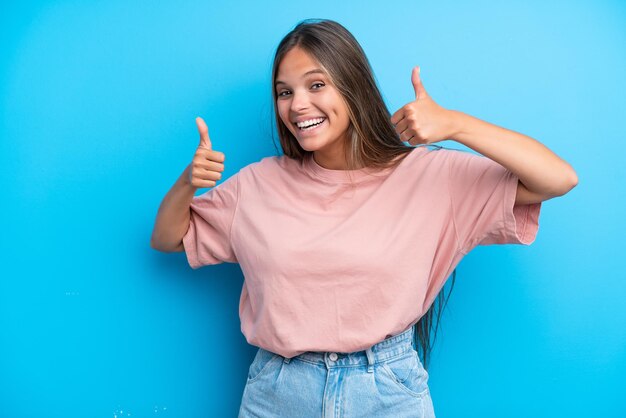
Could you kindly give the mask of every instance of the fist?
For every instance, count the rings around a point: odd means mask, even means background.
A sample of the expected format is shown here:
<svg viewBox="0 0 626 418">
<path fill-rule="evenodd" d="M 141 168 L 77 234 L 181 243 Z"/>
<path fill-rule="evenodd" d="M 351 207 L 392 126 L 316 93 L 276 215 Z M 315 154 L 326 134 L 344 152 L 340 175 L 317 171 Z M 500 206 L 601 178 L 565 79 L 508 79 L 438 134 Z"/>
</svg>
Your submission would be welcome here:
<svg viewBox="0 0 626 418">
<path fill-rule="evenodd" d="M 391 122 L 395 127 L 395 131 L 403 142 L 408 142 L 412 145 L 423 144 L 430 144 L 452 138 L 455 134 L 457 128 L 454 116 L 454 112 L 439 106 L 430 96 L 426 91 L 421 79 L 419 67 L 414 67 L 412 71 L 412 82 L 416 99 L 405 105 L 393 114 L 391 118 Z"/>
<path fill-rule="evenodd" d="M 196 188 L 207 188 L 216 186 L 217 180 L 221 179 L 221 174 L 224 170 L 224 165 L 225 155 L 221 152 L 212 150 L 212 145 L 209 137 L 208 128 L 206 124 L 202 118 L 199 117 L 195 119 L 200 136 L 200 142 L 190 165 L 189 174 L 189 183 Z"/>
</svg>

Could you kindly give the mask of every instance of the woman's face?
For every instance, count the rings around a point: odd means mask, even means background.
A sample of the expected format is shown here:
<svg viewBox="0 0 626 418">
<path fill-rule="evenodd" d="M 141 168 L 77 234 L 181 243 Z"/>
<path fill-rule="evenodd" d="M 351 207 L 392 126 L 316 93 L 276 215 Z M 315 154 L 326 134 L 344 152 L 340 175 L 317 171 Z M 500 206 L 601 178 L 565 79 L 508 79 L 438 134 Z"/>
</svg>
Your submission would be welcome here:
<svg viewBox="0 0 626 418">
<path fill-rule="evenodd" d="M 309 151 L 315 151 L 315 158 L 318 163 L 334 167 L 346 165 L 343 144 L 347 137 L 348 128 L 350 124 L 347 107 L 342 97 L 338 91 L 316 61 L 300 48 L 296 46 L 287 53 L 279 65 L 275 86 L 277 101 L 277 108 L 282 121 L 295 137 L 303 149 Z M 324 120 L 317 126 L 302 130 L 296 123 L 308 121 L 320 122 L 320 118 Z"/>
</svg>

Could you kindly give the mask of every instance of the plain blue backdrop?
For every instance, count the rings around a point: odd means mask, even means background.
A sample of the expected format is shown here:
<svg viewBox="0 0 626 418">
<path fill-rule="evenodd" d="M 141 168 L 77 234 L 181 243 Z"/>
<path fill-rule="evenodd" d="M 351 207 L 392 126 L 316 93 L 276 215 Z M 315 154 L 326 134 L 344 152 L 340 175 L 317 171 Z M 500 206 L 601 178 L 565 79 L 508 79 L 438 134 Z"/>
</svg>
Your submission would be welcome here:
<svg viewBox="0 0 626 418">
<path fill-rule="evenodd" d="M 227 155 L 225 179 L 247 164 L 276 153 L 271 123 L 270 66 L 277 43 L 299 20 L 311 17 L 336 19 L 354 34 L 366 52 L 391 113 L 415 98 L 410 78 L 412 66 L 421 65 L 421 76 L 428 93 L 441 105 L 526 134 L 542 142 L 576 169 L 580 184 L 567 195 L 543 203 L 537 240 L 530 246 L 513 245 L 477 247 L 457 267 L 457 281 L 440 326 L 430 369 L 430 386 L 438 417 L 625 417 L 624 378 L 626 372 L 626 283 L 620 247 L 624 233 L 625 189 L 626 4 L 616 1 L 423 2 L 301 2 L 115 1 L 4 1 L 0 7 L 0 223 L 0 416 L 61 418 L 236 417 L 248 367 L 257 348 L 248 345 L 240 331 L 238 306 L 243 276 L 237 264 L 224 264 L 191 270 L 183 253 L 167 254 L 150 249 L 150 237 L 159 203 L 192 158 L 199 141 L 194 118 L 201 115 L 208 124 L 213 147 Z M 443 141 L 445 147 L 466 149 L 454 141 Z"/>
</svg>

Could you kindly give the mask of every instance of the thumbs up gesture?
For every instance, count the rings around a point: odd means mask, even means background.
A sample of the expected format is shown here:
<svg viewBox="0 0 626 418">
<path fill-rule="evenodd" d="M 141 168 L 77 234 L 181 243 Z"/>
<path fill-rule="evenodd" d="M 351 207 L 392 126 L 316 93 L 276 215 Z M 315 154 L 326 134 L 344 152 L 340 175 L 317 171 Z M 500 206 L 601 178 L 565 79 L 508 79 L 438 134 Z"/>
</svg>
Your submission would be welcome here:
<svg viewBox="0 0 626 418">
<path fill-rule="evenodd" d="M 199 117 L 195 119 L 200 136 L 200 142 L 192 161 L 189 172 L 189 181 L 192 186 L 199 188 L 215 187 L 217 180 L 221 179 L 221 174 L 224 170 L 224 165 L 225 155 L 221 152 L 213 150 L 208 131 L 208 127 L 202 118 Z"/>
<path fill-rule="evenodd" d="M 440 106 L 429 96 L 424 87 L 420 78 L 420 71 L 419 66 L 415 66 L 412 72 L 412 83 L 414 88 L 416 100 L 405 105 L 394 113 L 391 118 L 391 122 L 395 125 L 395 130 L 399 135 L 401 140 L 412 145 L 423 144 L 429 144 L 441 141 L 450 138 L 456 131 L 454 112 L 446 109 Z"/>
</svg>

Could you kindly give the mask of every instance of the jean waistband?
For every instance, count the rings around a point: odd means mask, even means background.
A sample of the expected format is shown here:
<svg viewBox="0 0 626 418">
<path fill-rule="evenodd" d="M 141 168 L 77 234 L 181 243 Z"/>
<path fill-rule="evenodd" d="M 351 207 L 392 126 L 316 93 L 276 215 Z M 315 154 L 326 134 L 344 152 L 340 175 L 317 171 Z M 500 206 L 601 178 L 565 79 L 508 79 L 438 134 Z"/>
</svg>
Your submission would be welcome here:
<svg viewBox="0 0 626 418">
<path fill-rule="evenodd" d="M 407 352 L 414 349 L 413 344 L 414 327 L 413 326 L 398 334 L 388 338 L 364 350 L 349 353 L 335 352 L 316 352 L 308 351 L 292 358 L 283 358 L 286 363 L 296 358 L 300 360 L 316 364 L 324 364 L 328 367 L 347 367 L 368 365 L 368 371 L 371 371 L 373 364 L 386 361 L 395 357 L 401 356 Z"/>
</svg>

